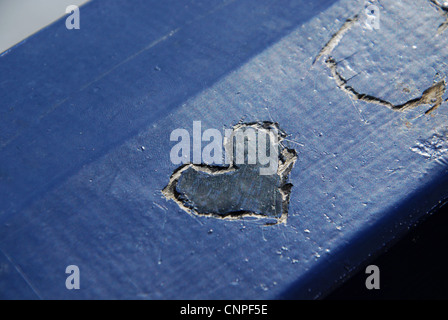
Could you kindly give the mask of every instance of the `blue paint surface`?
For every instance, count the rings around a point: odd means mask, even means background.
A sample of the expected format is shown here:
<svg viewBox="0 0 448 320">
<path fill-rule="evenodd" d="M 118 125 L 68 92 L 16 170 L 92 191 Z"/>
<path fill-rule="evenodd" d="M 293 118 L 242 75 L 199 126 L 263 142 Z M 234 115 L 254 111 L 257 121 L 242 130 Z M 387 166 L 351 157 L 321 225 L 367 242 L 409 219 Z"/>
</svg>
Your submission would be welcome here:
<svg viewBox="0 0 448 320">
<path fill-rule="evenodd" d="M 409 150 L 416 140 L 430 137 L 434 129 L 444 125 L 442 116 L 415 119 L 413 131 L 406 131 L 400 114 L 375 106 L 361 105 L 369 123 L 363 122 L 349 98 L 336 87 L 323 66 L 310 67 L 314 56 L 348 15 L 358 11 L 344 1 L 272 1 L 268 0 L 226 1 L 96 1 L 81 7 L 81 30 L 66 30 L 64 18 L 38 33 L 0 57 L 0 298 L 80 299 L 99 298 L 138 299 L 264 299 L 292 297 L 312 298 L 321 296 L 362 262 L 397 237 L 447 195 L 446 169 Z M 170 162 L 170 133 L 177 128 L 192 129 L 193 121 L 202 121 L 203 128 L 229 128 L 242 119 L 249 121 L 275 120 L 290 136 L 291 144 L 300 154 L 289 179 L 294 185 L 287 224 L 267 227 L 254 221 L 225 221 L 189 215 L 160 194 L 176 166 Z M 81 290 L 65 289 L 65 267 L 76 264 L 81 269 Z M 367 90 L 385 92 L 380 81 Z M 338 53 L 344 57 L 343 45 Z"/>
</svg>

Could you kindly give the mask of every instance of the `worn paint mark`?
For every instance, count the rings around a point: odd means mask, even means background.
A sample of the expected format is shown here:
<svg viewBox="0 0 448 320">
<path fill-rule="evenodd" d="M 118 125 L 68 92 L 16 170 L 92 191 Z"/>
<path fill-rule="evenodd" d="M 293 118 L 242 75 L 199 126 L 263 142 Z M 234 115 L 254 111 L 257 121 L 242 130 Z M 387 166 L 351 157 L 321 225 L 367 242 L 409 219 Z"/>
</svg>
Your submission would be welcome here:
<svg viewBox="0 0 448 320">
<path fill-rule="evenodd" d="M 189 213 L 199 216 L 206 216 L 221 219 L 234 220 L 249 217 L 272 220 L 265 225 L 271 225 L 286 223 L 291 189 L 293 185 L 288 182 L 288 177 L 297 159 L 297 151 L 285 147 L 282 142 L 287 135 L 279 128 L 277 123 L 269 122 L 259 122 L 255 123 L 238 124 L 232 128 L 234 133 L 239 129 L 251 127 L 258 131 L 274 129 L 278 134 L 278 153 L 277 172 L 272 175 L 259 175 L 260 164 L 252 164 L 236 165 L 233 156 L 234 145 L 229 144 L 232 136 L 226 141 L 224 146 L 230 157 L 231 161 L 228 166 L 223 166 L 200 164 L 185 164 L 176 169 L 171 176 L 168 185 L 161 191 L 167 200 L 172 200 L 177 203 L 180 208 Z M 219 209 L 220 206 L 230 210 Z"/>
<path fill-rule="evenodd" d="M 327 44 L 320 50 L 313 63 L 319 61 L 324 55 L 329 57 L 325 60 L 325 64 L 330 70 L 333 78 L 339 88 L 354 99 L 376 104 L 382 105 L 392 110 L 401 112 L 407 110 L 418 107 L 422 105 L 431 105 L 431 108 L 424 113 L 428 114 L 432 112 L 442 105 L 447 100 L 443 100 L 443 96 L 446 90 L 446 81 L 444 79 L 434 84 L 423 92 L 421 96 L 401 104 L 396 105 L 386 100 L 367 94 L 359 92 L 347 83 L 349 80 L 345 79 L 337 69 L 339 63 L 330 55 L 342 39 L 343 35 L 350 30 L 360 17 L 356 14 L 353 18 L 347 19 L 338 32 L 335 33 Z"/>
<path fill-rule="evenodd" d="M 433 106 L 424 113 L 429 114 L 441 106 L 444 101 L 443 96 L 446 90 L 446 81 L 444 80 L 438 82 L 424 91 L 420 97 L 408 101 L 403 104 L 396 105 L 390 102 L 374 96 L 357 92 L 353 87 L 348 85 L 347 80 L 337 71 L 337 63 L 331 56 L 326 60 L 326 64 L 330 70 L 335 81 L 338 87 L 354 99 L 376 104 L 382 105 L 394 111 L 403 111 L 415 108 L 421 105 L 431 105 Z"/>
</svg>

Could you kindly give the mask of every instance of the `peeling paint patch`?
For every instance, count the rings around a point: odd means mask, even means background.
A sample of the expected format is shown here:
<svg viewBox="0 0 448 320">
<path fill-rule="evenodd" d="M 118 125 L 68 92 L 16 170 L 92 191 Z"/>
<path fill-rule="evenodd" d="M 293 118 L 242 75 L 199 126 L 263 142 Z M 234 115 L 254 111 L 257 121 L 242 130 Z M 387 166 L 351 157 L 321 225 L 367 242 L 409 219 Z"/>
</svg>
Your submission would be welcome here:
<svg viewBox="0 0 448 320">
<path fill-rule="evenodd" d="M 274 128 L 277 135 L 278 160 L 276 173 L 269 175 L 260 175 L 260 168 L 264 166 L 258 162 L 254 164 L 237 164 L 233 159 L 229 166 L 185 164 L 176 169 L 172 175 L 168 184 L 162 191 L 167 200 L 174 200 L 184 211 L 200 216 L 206 216 L 221 219 L 233 220 L 248 217 L 267 220 L 266 225 L 273 225 L 286 222 L 288 214 L 289 201 L 292 184 L 288 182 L 289 174 L 297 159 L 297 151 L 285 147 L 282 142 L 286 137 L 286 133 L 280 129 L 276 123 L 268 122 L 258 122 L 256 123 L 239 124 L 231 129 L 234 131 L 249 127 L 261 131 L 270 131 Z M 238 147 L 238 141 L 229 148 L 230 141 L 226 141 L 225 149 L 234 152 Z M 232 154 L 232 159 L 236 158 Z"/>
<path fill-rule="evenodd" d="M 437 133 L 433 135 L 428 139 L 419 139 L 415 145 L 409 149 L 414 152 L 421 155 L 430 160 L 434 160 L 442 163 L 446 163 L 444 158 L 448 151 L 448 130 L 445 130 L 441 133 Z"/>
</svg>

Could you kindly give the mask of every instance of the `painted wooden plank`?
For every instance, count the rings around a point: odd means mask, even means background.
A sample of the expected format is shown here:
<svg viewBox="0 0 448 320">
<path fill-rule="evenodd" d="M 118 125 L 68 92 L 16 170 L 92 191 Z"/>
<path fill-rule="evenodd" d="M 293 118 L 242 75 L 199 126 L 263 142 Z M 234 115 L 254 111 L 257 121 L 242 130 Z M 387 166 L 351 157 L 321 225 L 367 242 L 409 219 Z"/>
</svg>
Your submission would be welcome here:
<svg viewBox="0 0 448 320">
<path fill-rule="evenodd" d="M 321 297 L 370 256 L 378 252 L 446 197 L 446 105 L 443 101 L 430 115 L 424 115 L 431 105 L 447 98 L 444 90 L 405 112 L 392 110 L 383 100 L 397 106 L 419 98 L 446 75 L 447 34 L 436 34 L 445 17 L 428 1 L 381 1 L 381 28 L 370 30 L 363 19 L 365 3 L 354 1 L 136 1 L 132 2 L 96 0 L 81 7 L 81 30 L 67 30 L 62 19 L 0 57 L 1 124 L 0 129 L 0 247 L 9 265 L 18 267 L 24 282 L 11 275 L 1 277 L 6 299 L 37 291 L 40 298 L 244 299 L 303 298 Z M 287 135 L 286 147 L 296 150 L 298 157 L 287 181 L 292 182 L 287 222 L 268 226 L 255 219 L 224 220 L 188 214 L 161 192 L 178 166 L 170 161 L 170 133 L 179 128 L 192 132 L 194 121 L 201 121 L 202 129 L 225 130 L 239 122 L 275 121 Z M 81 290 L 66 290 L 66 266 L 78 265 L 81 273 Z M 357 20 L 341 36 L 340 31 L 348 19 Z M 362 92 L 377 99 L 362 99 Z M 330 50 L 317 54 L 330 42 Z"/>
</svg>

